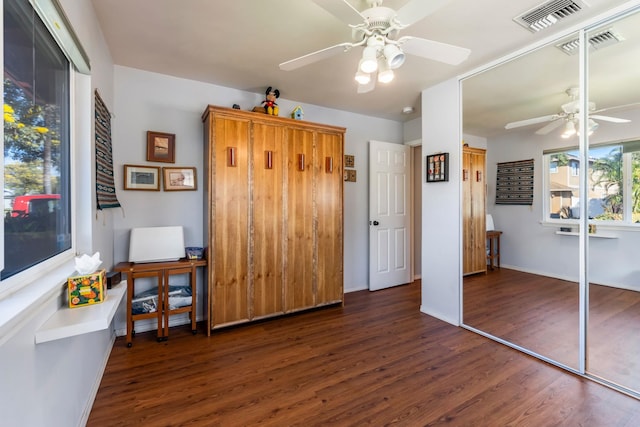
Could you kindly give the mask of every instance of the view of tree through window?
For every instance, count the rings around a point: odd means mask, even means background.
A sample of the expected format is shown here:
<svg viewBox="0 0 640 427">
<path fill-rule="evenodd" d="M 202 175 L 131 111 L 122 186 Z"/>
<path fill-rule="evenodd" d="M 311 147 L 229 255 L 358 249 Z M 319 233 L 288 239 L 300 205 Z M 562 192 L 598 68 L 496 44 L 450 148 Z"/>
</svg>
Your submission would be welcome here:
<svg viewBox="0 0 640 427">
<path fill-rule="evenodd" d="M 588 206 L 589 218 L 595 220 L 634 223 L 640 223 L 640 142 L 633 141 L 617 144 L 591 147 L 589 151 L 588 180 Z M 577 149 L 547 154 L 549 167 L 547 180 L 549 199 L 549 207 L 548 218 L 570 219 L 579 217 L 580 212 L 579 177 L 575 171 L 580 165 L 579 153 Z"/>
<path fill-rule="evenodd" d="M 27 0 L 4 1 L 4 75 L 3 82 L 4 104 L 4 231 L 5 262 L 1 277 L 6 278 L 70 248 L 71 242 L 69 164 L 69 63 Z"/>
</svg>

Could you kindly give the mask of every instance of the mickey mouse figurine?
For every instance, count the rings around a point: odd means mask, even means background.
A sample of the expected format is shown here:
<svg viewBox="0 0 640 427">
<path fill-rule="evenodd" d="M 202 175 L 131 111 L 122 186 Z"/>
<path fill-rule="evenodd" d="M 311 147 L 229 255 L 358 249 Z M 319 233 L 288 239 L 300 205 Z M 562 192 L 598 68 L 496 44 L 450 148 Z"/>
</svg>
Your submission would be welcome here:
<svg viewBox="0 0 640 427">
<path fill-rule="evenodd" d="M 280 93 L 278 89 L 272 89 L 272 87 L 268 87 L 265 93 L 266 94 L 266 98 L 263 102 L 266 114 L 273 115 L 277 116 L 279 112 L 279 108 L 275 100 L 279 97 Z"/>
</svg>

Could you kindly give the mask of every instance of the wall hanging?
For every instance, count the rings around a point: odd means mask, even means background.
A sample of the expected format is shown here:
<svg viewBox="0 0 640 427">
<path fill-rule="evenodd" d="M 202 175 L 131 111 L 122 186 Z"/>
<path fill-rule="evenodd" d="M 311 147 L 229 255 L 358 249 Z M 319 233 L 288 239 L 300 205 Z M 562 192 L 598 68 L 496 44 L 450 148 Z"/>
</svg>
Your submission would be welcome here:
<svg viewBox="0 0 640 427">
<path fill-rule="evenodd" d="M 497 166 L 497 172 L 496 195 L 495 204 L 508 205 L 533 205 L 534 179 L 534 159 L 528 160 L 498 163 Z"/>
<path fill-rule="evenodd" d="M 448 181 L 449 177 L 448 173 L 449 159 L 449 153 L 437 153 L 439 154 L 428 155 L 426 158 L 426 182 L 441 182 Z"/>
<path fill-rule="evenodd" d="M 100 210 L 110 208 L 116 208 L 121 206 L 117 198 L 114 180 L 112 152 L 110 113 L 100 96 L 97 90 L 95 90 L 95 140 L 96 174 L 96 191 L 97 209 Z"/>
<path fill-rule="evenodd" d="M 147 161 L 171 163 L 175 163 L 175 134 L 151 131 L 147 131 Z"/>
</svg>

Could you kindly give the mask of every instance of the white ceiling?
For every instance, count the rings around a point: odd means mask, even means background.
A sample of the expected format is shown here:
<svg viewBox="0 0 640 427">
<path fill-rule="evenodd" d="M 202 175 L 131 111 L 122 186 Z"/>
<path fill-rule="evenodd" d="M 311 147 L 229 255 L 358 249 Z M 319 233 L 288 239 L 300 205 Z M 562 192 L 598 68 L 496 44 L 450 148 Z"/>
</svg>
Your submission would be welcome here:
<svg viewBox="0 0 640 427">
<path fill-rule="evenodd" d="M 437 83 L 468 72 L 478 67 L 626 2 L 626 0 L 588 0 L 589 7 L 549 29 L 534 34 L 514 22 L 513 18 L 542 3 L 538 0 L 451 0 L 433 14 L 402 31 L 400 35 L 411 35 L 471 49 L 470 58 L 457 67 L 409 55 L 391 84 L 378 86 L 373 92 L 357 95 L 354 77 L 361 47 L 292 71 L 280 71 L 278 63 L 330 46 L 351 40 L 351 30 L 344 23 L 310 0 L 92 0 L 114 62 L 119 65 L 230 87 L 262 94 L 269 85 L 278 88 L 282 97 L 290 100 L 400 121 L 419 117 L 421 91 Z M 531 79 L 528 87 L 513 88 L 499 80 L 501 90 L 496 90 L 496 79 L 487 75 L 486 81 L 478 78 L 464 89 L 469 95 L 469 105 L 465 104 L 465 114 L 479 116 L 489 100 L 503 105 L 511 95 L 540 88 L 538 109 L 517 116 L 514 109 L 508 118 L 488 114 L 465 130 L 489 135 L 508 121 L 555 113 L 558 105 L 568 100 L 563 93 L 566 85 L 577 83 L 577 68 L 566 82 L 558 77 L 566 74 L 565 64 L 545 58 L 543 64 L 523 65 Z M 383 5 L 397 10 L 409 1 L 405 0 L 385 0 Z M 364 0 L 349 0 L 358 10 L 366 9 Z M 401 113 L 404 106 L 413 106 L 417 112 L 408 116 Z M 546 106 L 543 98 L 550 92 L 556 96 Z M 519 74 L 522 67 L 508 71 Z M 548 79 L 556 80 L 554 84 L 544 83 Z M 248 110 L 254 106 L 240 106 Z"/>
</svg>

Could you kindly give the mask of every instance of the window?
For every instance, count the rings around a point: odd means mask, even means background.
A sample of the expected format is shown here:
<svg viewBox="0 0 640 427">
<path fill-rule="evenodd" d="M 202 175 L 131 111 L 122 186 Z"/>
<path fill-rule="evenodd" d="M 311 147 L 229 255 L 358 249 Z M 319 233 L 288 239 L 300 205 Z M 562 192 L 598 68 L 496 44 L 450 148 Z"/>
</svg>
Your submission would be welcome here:
<svg viewBox="0 0 640 427">
<path fill-rule="evenodd" d="M 70 101 L 70 63 L 27 0 L 3 1 L 4 31 L 4 76 L 3 81 L 4 113 L 4 267 L 1 273 L 1 280 L 10 277 L 71 248 L 70 169 L 69 105 Z"/>
<path fill-rule="evenodd" d="M 575 160 L 571 160 L 569 163 L 571 171 L 571 175 L 574 176 L 579 176 L 579 162 Z"/>
<path fill-rule="evenodd" d="M 640 141 L 629 141 L 612 144 L 590 146 L 588 160 L 588 209 L 589 219 L 621 224 L 640 223 Z M 578 148 L 561 151 L 545 152 L 544 164 L 549 165 L 544 190 L 548 198 L 546 219 L 563 219 L 580 218 L 580 204 L 579 183 L 575 177 L 579 174 L 573 171 L 580 168 Z"/>
</svg>

